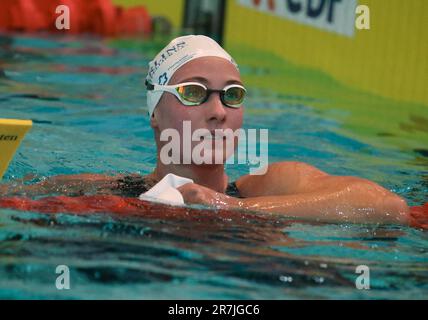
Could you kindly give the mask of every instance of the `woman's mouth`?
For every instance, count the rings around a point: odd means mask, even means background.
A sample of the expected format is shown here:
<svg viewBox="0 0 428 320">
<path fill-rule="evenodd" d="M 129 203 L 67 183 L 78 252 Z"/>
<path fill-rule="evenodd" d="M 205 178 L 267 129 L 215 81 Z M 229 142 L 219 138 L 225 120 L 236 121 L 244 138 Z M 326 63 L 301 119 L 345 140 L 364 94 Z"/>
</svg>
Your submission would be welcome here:
<svg viewBox="0 0 428 320">
<path fill-rule="evenodd" d="M 226 139 L 226 135 L 223 132 L 219 131 L 213 131 L 208 134 L 204 136 L 203 137 L 204 140 L 222 140 Z"/>
</svg>

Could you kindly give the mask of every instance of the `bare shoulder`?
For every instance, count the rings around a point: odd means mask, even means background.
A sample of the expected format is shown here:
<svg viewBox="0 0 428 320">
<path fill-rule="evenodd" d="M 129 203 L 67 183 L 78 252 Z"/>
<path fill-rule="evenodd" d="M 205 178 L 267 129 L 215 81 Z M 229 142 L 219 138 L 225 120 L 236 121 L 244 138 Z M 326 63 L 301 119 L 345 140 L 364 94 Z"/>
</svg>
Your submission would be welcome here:
<svg viewBox="0 0 428 320">
<path fill-rule="evenodd" d="M 264 174 L 260 175 L 246 175 L 239 178 L 236 183 L 241 195 L 245 197 L 250 197 L 285 194 L 293 194 L 301 192 L 306 189 L 309 184 L 315 179 L 329 176 L 327 173 L 307 163 L 294 161 L 283 161 L 270 164 Z"/>
</svg>

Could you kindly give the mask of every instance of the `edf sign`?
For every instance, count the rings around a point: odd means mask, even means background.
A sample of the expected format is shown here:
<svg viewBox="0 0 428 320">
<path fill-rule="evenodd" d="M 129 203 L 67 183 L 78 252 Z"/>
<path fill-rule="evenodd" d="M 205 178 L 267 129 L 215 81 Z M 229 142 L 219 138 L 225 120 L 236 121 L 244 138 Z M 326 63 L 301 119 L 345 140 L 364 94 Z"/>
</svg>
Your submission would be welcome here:
<svg viewBox="0 0 428 320">
<path fill-rule="evenodd" d="M 357 6 L 357 0 L 237 0 L 241 5 L 278 16 L 304 24 L 344 35 L 351 37 L 354 35 L 355 26 L 355 10 Z"/>
</svg>

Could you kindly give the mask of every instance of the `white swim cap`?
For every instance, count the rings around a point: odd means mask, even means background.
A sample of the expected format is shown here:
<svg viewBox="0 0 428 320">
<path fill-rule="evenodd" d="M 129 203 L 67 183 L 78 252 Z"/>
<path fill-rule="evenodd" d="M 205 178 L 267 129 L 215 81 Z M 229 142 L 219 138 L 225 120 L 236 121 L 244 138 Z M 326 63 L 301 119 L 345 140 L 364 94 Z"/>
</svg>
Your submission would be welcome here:
<svg viewBox="0 0 428 320">
<path fill-rule="evenodd" d="M 151 84 L 167 85 L 174 72 L 188 62 L 199 57 L 206 57 L 211 56 L 223 58 L 229 61 L 238 69 L 237 65 L 231 56 L 215 41 L 207 36 L 199 35 L 189 35 L 175 38 L 149 63 L 149 69 L 146 81 Z M 163 93 L 163 91 L 155 91 L 147 90 L 147 104 L 150 117 L 152 116 L 153 112 Z"/>
</svg>

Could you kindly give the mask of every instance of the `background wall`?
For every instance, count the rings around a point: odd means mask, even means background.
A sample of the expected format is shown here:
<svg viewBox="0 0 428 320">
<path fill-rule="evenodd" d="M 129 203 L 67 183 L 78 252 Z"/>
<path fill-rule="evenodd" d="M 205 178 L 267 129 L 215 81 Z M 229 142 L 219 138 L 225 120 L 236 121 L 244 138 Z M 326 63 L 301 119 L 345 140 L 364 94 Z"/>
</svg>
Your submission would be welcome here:
<svg viewBox="0 0 428 320">
<path fill-rule="evenodd" d="M 144 5 L 152 16 L 159 15 L 165 16 L 172 24 L 174 28 L 180 28 L 182 24 L 182 19 L 184 12 L 184 6 L 185 0 L 113 0 L 113 3 L 127 7 L 131 6 L 140 5 Z"/>
<path fill-rule="evenodd" d="M 237 0 L 227 1 L 225 40 L 226 47 L 236 44 L 241 44 L 274 53 L 290 62 L 324 71 L 336 79 L 350 86 L 391 98 L 428 105 L 428 0 L 359 0 L 359 3 L 369 6 L 371 15 L 371 30 L 358 30 L 350 37 L 327 31 L 243 6 Z"/>
</svg>

